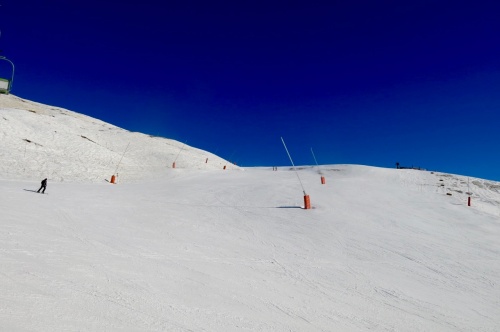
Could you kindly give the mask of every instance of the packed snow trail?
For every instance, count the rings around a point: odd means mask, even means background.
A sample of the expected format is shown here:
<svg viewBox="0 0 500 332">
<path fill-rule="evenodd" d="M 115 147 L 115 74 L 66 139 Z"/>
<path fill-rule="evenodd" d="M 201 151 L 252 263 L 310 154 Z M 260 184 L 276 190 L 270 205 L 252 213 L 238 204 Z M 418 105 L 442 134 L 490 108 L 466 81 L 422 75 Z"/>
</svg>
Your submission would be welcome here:
<svg viewBox="0 0 500 332">
<path fill-rule="evenodd" d="M 47 177 L 53 181 L 90 182 L 99 183 L 109 179 L 116 171 L 120 181 L 135 181 L 153 177 L 172 167 L 175 158 L 177 168 L 184 168 L 204 170 L 214 170 L 223 168 L 234 169 L 238 167 L 209 152 L 194 148 L 174 140 L 128 131 L 105 122 L 71 111 L 30 101 L 11 95 L 0 95 L 0 171 L 7 179 L 28 179 L 35 180 Z"/>
<path fill-rule="evenodd" d="M 313 209 L 304 211 L 302 190 L 294 173 L 288 169 L 249 169 L 234 171 L 169 169 L 155 179 L 115 185 L 49 182 L 46 195 L 29 192 L 38 189 L 39 181 L 0 180 L 0 266 L 0 320 L 5 330 L 67 331 L 71 330 L 200 331 L 350 331 L 373 330 L 424 331 L 493 331 L 499 328 L 498 303 L 500 288 L 497 281 L 500 274 L 499 215 L 479 205 L 467 207 L 465 201 L 438 191 L 442 176 L 428 172 L 343 165 L 321 166 L 328 183 L 321 185 L 317 167 L 300 167 L 298 171 L 311 199 Z M 481 195 L 488 196 L 491 204 L 498 204 L 500 196 L 493 186 L 483 186 Z M 456 191 L 467 185 L 457 181 Z"/>
<path fill-rule="evenodd" d="M 186 146 L 176 141 L 127 131 L 101 121 L 67 110 L 32 102 L 10 95 L 0 95 L 0 324 L 6 331 L 94 331 L 98 330 L 179 331 L 496 331 L 500 329 L 498 310 L 500 263 L 500 183 L 439 172 L 387 169 L 353 165 L 297 166 L 300 180 L 311 199 L 313 209 L 303 210 L 303 189 L 291 168 L 240 168 L 208 152 Z M 36 194 L 42 179 L 48 177 L 47 195 Z M 114 173 L 118 173 L 118 185 L 106 183 Z M 321 185 L 320 174 L 326 178 L 326 185 Z M 473 206 L 466 206 L 470 196 Z"/>
</svg>

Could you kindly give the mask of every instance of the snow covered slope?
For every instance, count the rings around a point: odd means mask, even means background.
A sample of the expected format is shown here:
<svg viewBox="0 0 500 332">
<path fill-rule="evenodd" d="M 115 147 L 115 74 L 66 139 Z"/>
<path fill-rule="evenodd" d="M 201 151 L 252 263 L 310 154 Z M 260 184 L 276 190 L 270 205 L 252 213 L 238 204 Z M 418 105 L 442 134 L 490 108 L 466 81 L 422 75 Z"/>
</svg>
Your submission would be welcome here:
<svg viewBox="0 0 500 332">
<path fill-rule="evenodd" d="M 248 168 L 243 171 L 207 169 L 192 160 L 205 155 L 194 149 L 184 159 L 189 168 L 164 168 L 157 173 L 129 158 L 125 164 L 132 180 L 113 185 L 99 179 L 100 173 L 75 161 L 62 165 L 54 157 L 64 146 L 58 135 L 67 137 L 67 150 L 78 150 L 92 160 L 104 160 L 107 152 L 112 166 L 101 165 L 103 171 L 110 172 L 131 137 L 138 137 L 137 142 L 158 142 L 168 153 L 143 157 L 154 162 L 169 159 L 167 141 L 131 133 L 80 115 L 46 115 L 11 109 L 1 111 L 2 149 L 0 189 L 0 328 L 6 331 L 401 331 L 500 331 L 500 200 L 499 183 L 455 175 L 413 170 L 401 170 L 349 165 L 332 165 L 317 167 L 300 167 L 298 173 L 314 209 L 304 210 L 302 189 L 295 173 L 288 168 Z M 16 145 L 27 133 L 31 141 L 51 148 L 46 150 L 28 143 L 33 160 L 57 177 L 56 181 L 50 181 L 45 195 L 37 194 L 41 172 L 36 180 L 24 179 L 23 166 L 36 168 L 26 161 L 22 145 Z M 34 120 L 51 121 L 56 118 L 54 139 L 39 133 Z M 114 154 L 85 139 L 81 134 L 100 144 L 124 137 Z M 467 206 L 468 191 L 472 194 L 472 206 Z M 93 175 L 79 178 L 82 169 Z M 9 169 L 4 161 L 21 167 Z M 320 174 L 326 178 L 326 185 L 320 183 Z"/>
<path fill-rule="evenodd" d="M 131 132 L 93 118 L 67 110 L 30 101 L 11 95 L 0 95 L 0 172 L 10 178 L 18 178 L 39 179 L 47 177 L 53 181 L 101 182 L 111 177 L 118 168 L 119 179 L 123 181 L 132 181 L 153 176 L 171 167 L 176 161 L 176 168 L 221 169 L 225 166 L 234 168 L 237 167 L 212 154 L 183 144 L 178 141 Z"/>
</svg>

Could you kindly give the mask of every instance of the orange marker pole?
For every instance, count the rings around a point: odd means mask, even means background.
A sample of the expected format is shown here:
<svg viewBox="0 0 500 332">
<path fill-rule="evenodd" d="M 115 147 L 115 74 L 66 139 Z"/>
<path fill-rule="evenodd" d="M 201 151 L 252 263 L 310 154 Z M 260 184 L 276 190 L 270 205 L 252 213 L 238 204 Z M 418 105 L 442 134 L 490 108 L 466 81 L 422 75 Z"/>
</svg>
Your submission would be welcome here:
<svg viewBox="0 0 500 332">
<path fill-rule="evenodd" d="M 306 194 L 304 187 L 296 169 L 290 154 L 282 137 L 281 138 L 282 142 L 295 172 L 303 191 L 304 197 L 304 209 L 310 209 L 311 207 L 309 195 Z"/>
<path fill-rule="evenodd" d="M 313 156 L 315 162 L 319 169 L 319 165 L 316 158 L 312 148 L 311 146 L 311 149 L 310 149 Z M 321 179 L 321 184 L 326 184 L 326 181 L 324 176 L 322 174 Z M 319 170 L 320 175 L 321 174 L 321 170 Z"/>
<path fill-rule="evenodd" d="M 310 199 L 309 195 L 305 195 L 304 198 L 304 209 L 311 209 Z"/>
<path fill-rule="evenodd" d="M 122 161 L 122 160 L 130 145 L 130 142 L 129 142 L 123 154 L 120 159 L 119 163 L 118 163 L 114 173 L 117 174 L 118 174 L 118 169 Z M 116 180 L 114 175 L 113 174 L 111 181 L 111 183 L 115 183 L 115 179 Z"/>
<path fill-rule="evenodd" d="M 172 167 L 173 168 L 175 168 L 175 163 L 183 149 L 187 142 L 187 139 L 181 147 L 175 159 L 174 160 Z"/>
</svg>

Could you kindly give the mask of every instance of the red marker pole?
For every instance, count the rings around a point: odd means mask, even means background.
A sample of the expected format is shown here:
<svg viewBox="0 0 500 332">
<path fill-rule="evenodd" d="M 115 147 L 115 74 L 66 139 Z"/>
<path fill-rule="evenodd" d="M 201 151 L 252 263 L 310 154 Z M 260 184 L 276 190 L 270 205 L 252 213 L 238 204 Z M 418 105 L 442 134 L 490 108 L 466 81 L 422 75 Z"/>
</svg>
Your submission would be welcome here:
<svg viewBox="0 0 500 332">
<path fill-rule="evenodd" d="M 305 195 L 304 198 L 304 209 L 311 209 L 310 199 L 309 195 Z"/>
<path fill-rule="evenodd" d="M 119 162 L 115 170 L 114 174 L 119 174 L 118 173 L 118 169 L 122 161 L 122 160 L 130 145 L 130 142 L 129 142 L 122 156 L 121 157 Z M 115 182 L 116 180 L 115 175 L 112 175 L 111 182 L 111 183 L 115 184 L 117 182 Z"/>
<path fill-rule="evenodd" d="M 304 187 L 296 169 L 290 154 L 282 137 L 281 138 L 282 142 L 290 160 L 294 170 L 301 185 L 303 191 L 304 197 L 304 209 L 311 209 L 310 199 L 309 195 L 306 194 Z"/>
<path fill-rule="evenodd" d="M 187 142 L 187 139 L 181 147 L 175 159 L 174 160 L 172 167 L 172 168 L 176 168 L 176 161 L 178 158 L 183 149 Z"/>
<path fill-rule="evenodd" d="M 321 170 L 319 170 L 319 172 L 321 175 L 321 184 L 326 184 L 326 180 L 325 177 L 321 174 Z M 312 148 L 311 146 L 311 152 L 315 161 L 315 162 L 319 169 L 319 165 L 316 158 Z"/>
</svg>

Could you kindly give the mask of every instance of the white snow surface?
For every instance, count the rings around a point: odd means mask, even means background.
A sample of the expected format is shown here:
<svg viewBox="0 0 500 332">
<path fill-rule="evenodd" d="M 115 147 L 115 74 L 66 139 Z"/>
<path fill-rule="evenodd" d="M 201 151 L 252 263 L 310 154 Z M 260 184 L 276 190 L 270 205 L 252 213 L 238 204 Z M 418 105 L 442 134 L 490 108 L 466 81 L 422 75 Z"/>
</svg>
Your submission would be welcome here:
<svg viewBox="0 0 500 332">
<path fill-rule="evenodd" d="M 0 159 L 3 174 L 15 178 L 35 179 L 48 177 L 53 181 L 84 181 L 101 182 L 117 173 L 119 181 L 130 181 L 155 177 L 167 168 L 172 168 L 175 161 L 176 168 L 218 169 L 238 168 L 211 153 L 191 147 L 178 141 L 128 131 L 110 124 L 75 112 L 30 101 L 11 95 L 0 95 Z"/>
<path fill-rule="evenodd" d="M 354 165 L 299 166 L 296 173 L 290 168 L 221 168 L 226 162 L 212 154 L 172 141 L 127 131 L 76 113 L 23 100 L 16 96 L 0 96 L 0 330 L 9 331 L 500 331 L 500 183 L 438 172 L 388 169 Z M 120 180 L 116 186 L 105 181 L 114 171 L 129 143 L 118 171 Z M 314 208 L 303 209 L 304 195 L 297 173 Z M 49 181 L 45 195 L 35 193 L 44 177 Z M 179 152 L 176 169 L 170 167 Z M 472 206 L 466 206 L 470 191 Z"/>
</svg>

